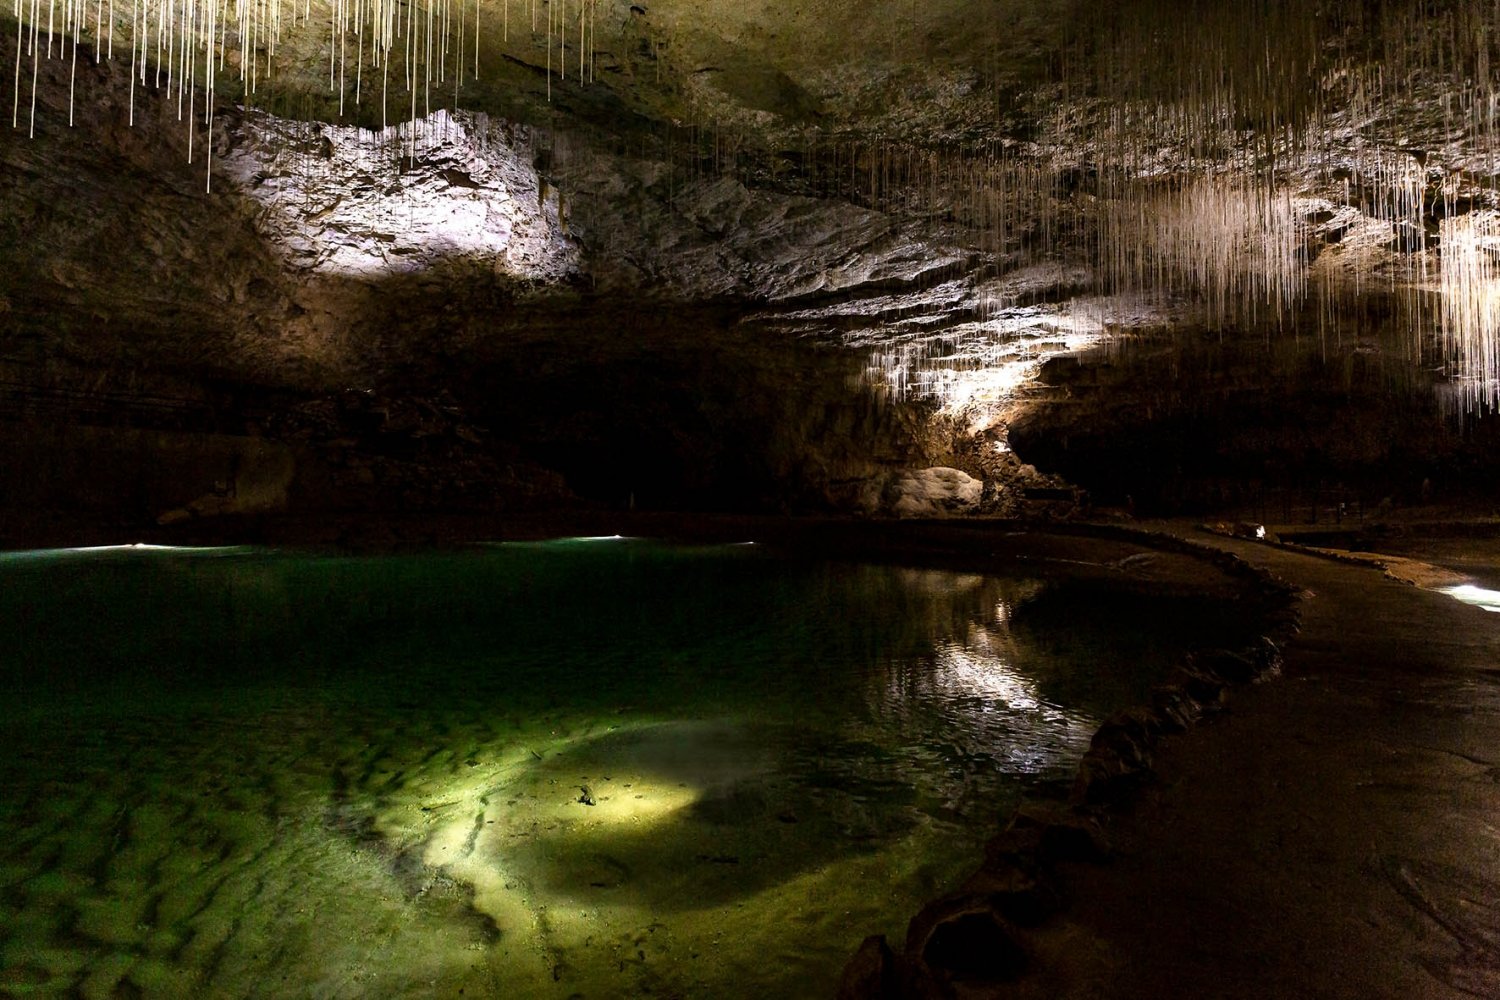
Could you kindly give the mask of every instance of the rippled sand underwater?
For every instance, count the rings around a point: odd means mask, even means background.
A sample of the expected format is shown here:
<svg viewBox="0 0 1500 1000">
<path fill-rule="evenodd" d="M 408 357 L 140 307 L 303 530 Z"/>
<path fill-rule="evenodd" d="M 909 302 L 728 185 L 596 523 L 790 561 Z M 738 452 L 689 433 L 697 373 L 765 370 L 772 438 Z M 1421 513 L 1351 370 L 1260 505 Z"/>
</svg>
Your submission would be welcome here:
<svg viewBox="0 0 1500 1000">
<path fill-rule="evenodd" d="M 1102 713 L 1135 699 L 1203 629 L 1228 627 L 1231 608 L 1188 602 L 1143 628 L 1138 600 L 1028 581 L 886 567 L 804 562 L 731 547 L 683 548 L 634 543 L 501 546 L 483 552 L 354 558 L 243 550 L 220 553 L 66 553 L 0 558 L 0 621 L 20 652 L 6 669 L 0 792 L 0 996 L 800 996 L 828 994 L 844 961 L 867 933 L 902 935 L 910 913 L 973 866 L 981 843 L 1025 785 L 1065 780 Z"/>
</svg>

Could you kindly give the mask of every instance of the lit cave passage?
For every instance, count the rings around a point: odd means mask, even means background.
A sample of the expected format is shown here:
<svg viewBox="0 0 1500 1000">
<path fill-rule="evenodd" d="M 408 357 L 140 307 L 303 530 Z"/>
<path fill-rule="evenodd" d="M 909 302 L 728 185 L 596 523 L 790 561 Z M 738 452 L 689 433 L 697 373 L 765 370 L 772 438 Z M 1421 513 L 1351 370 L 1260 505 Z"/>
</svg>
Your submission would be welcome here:
<svg viewBox="0 0 1500 1000">
<path fill-rule="evenodd" d="M 17 1 L 0 21 L 11 116 L 0 149 L 0 726 L 0 996 L 1500 996 L 1500 868 L 1488 818 L 1500 804 L 1496 509 L 1500 352 L 1500 10 L 1481 0 L 1119 0 L 812 0 L 799 4 L 599 0 Z"/>
</svg>

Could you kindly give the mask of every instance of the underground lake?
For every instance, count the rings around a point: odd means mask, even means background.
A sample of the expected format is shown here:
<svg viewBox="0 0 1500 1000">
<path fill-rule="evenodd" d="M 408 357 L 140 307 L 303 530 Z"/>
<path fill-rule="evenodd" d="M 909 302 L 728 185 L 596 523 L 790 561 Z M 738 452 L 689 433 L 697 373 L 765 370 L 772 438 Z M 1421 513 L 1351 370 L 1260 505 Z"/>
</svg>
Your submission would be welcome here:
<svg viewBox="0 0 1500 1000">
<path fill-rule="evenodd" d="M 598 537 L 368 556 L 259 548 L 178 549 L 133 547 L 0 553 L 0 625 L 8 639 L 0 681 L 0 993 L 18 996 L 829 996 L 850 953 L 868 933 L 901 938 L 909 915 L 963 876 L 1021 795 L 1065 787 L 1102 718 L 1145 697 L 1189 648 L 1253 635 L 1246 609 L 1223 594 L 1160 593 L 1021 566 L 981 573 L 815 557 L 755 544 L 676 544 Z"/>
</svg>

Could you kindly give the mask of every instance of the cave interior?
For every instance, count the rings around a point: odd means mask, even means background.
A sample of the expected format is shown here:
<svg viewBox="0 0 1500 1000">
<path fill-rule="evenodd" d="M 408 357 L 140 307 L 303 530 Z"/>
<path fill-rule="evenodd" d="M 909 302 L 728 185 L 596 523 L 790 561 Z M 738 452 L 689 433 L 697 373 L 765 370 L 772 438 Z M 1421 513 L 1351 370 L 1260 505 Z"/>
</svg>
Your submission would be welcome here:
<svg viewBox="0 0 1500 1000">
<path fill-rule="evenodd" d="M 181 523 L 275 515 L 337 517 L 446 512 L 496 516 L 568 508 L 787 513 L 1068 515 L 1082 509 L 1295 522 L 1444 503 L 1483 509 L 1492 486 L 1500 206 L 1495 189 L 1495 12 L 1483 3 L 1136 0 L 1105 5 L 959 0 L 743 5 L 685 0 L 318 5 L 25 4 L 19 1 L 0 42 L 14 70 L 0 244 L 0 444 L 10 469 L 0 500 L 11 521 Z"/>
<path fill-rule="evenodd" d="M 0 15 L 0 63 L 12 101 L 0 161 L 0 549 L 142 541 L 396 547 L 482 538 L 608 533 L 625 523 L 668 534 L 709 515 L 800 540 L 798 523 L 876 524 L 882 545 L 906 544 L 896 522 L 973 518 L 1032 525 L 1217 525 L 1256 572 L 1306 568 L 1250 548 L 1269 532 L 1314 542 L 1333 534 L 1493 516 L 1500 449 L 1500 6 L 1488 0 L 636 0 L 17 0 Z M 1351 583 L 1328 568 L 1307 571 L 1304 598 L 1336 593 L 1345 619 L 1313 609 L 1300 669 L 1333 676 L 1354 661 L 1339 631 L 1351 621 L 1387 632 L 1350 639 L 1350 651 L 1425 649 L 1412 602 L 1448 627 L 1457 671 L 1496 652 L 1477 612 Z M 1442 892 L 1470 902 L 1464 868 L 1353 859 L 1340 892 L 1376 870 L 1460 942 L 1442 996 L 1500 989 L 1494 922 L 1456 934 Z M 1410 708 L 1405 694 L 1448 667 L 1437 652 L 1380 681 L 1375 722 L 1316 693 L 1367 750 L 1437 703 L 1493 737 L 1500 708 L 1467 712 L 1477 680 Z M 909 951 L 979 979 L 1008 977 L 1011 940 L 987 914 L 958 907 L 937 915 Z M 1244 717 L 1347 764 L 1319 716 L 1267 694 Z M 341 815 L 325 822 L 358 847 L 411 832 L 388 815 L 361 827 Z M 1271 643 L 1217 661 L 1275 674 L 1293 614 Z M 1438 770 L 1383 786 L 1439 798 L 1460 779 Z M 859 996 L 877 996 L 896 959 L 874 947 Z M 1339 810 L 1340 797 L 1291 789 L 1286 808 Z M 1467 734 L 1443 766 L 1490 765 Z M 1306 984 L 1309 969 L 1278 957 L 1279 983 Z M 1092 842 L 1094 827 L 1075 818 L 1045 828 Z M 1119 547 L 1112 568 L 1168 564 Z M 1286 850 L 1312 873 L 1328 859 L 1305 846 Z M 1108 996 L 1088 979 L 1047 995 Z M 1196 674 L 1215 710 L 1228 682 Z M 1361 836 L 1349 818 L 1327 835 L 1346 847 Z M 1204 815 L 1228 819 L 1243 803 L 1217 801 Z M 567 807 L 594 806 L 595 777 Z M 1449 538 L 1449 562 L 1480 558 Z M 1189 757 L 1198 788 L 1221 786 Z M 984 549 L 961 532 L 949 549 Z"/>
</svg>

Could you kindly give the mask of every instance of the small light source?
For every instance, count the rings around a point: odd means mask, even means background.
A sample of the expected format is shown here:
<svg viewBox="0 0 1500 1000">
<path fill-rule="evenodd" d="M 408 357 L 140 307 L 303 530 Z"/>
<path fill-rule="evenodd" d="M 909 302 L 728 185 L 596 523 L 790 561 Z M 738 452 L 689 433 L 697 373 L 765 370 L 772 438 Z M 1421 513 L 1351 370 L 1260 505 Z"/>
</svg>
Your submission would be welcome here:
<svg viewBox="0 0 1500 1000">
<path fill-rule="evenodd" d="M 1482 588 L 1472 584 L 1465 584 L 1446 588 L 1440 588 L 1440 592 L 1463 602 L 1477 606 L 1487 611 L 1500 613 L 1500 591 Z"/>
</svg>

